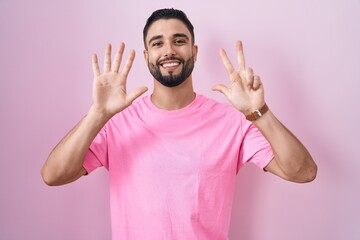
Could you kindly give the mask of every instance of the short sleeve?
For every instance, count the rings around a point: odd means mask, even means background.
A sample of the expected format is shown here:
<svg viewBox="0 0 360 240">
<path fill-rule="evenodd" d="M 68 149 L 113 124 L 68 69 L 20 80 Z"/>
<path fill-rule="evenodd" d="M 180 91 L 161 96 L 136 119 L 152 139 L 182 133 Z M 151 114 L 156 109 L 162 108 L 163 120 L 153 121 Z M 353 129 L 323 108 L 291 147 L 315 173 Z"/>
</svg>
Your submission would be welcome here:
<svg viewBox="0 0 360 240">
<path fill-rule="evenodd" d="M 92 172 L 94 170 L 99 167 L 103 166 L 108 169 L 108 156 L 107 152 L 108 146 L 107 142 L 106 125 L 97 135 L 90 146 L 86 154 L 83 166 L 87 172 L 88 173 Z"/>
<path fill-rule="evenodd" d="M 240 150 L 238 167 L 237 171 L 241 168 L 243 164 L 248 163 L 253 163 L 258 167 L 262 169 L 268 165 L 268 164 L 274 157 L 271 147 L 269 143 L 259 130 L 257 129 L 255 125 L 250 122 L 245 121 L 244 131 L 244 135 Z"/>
</svg>

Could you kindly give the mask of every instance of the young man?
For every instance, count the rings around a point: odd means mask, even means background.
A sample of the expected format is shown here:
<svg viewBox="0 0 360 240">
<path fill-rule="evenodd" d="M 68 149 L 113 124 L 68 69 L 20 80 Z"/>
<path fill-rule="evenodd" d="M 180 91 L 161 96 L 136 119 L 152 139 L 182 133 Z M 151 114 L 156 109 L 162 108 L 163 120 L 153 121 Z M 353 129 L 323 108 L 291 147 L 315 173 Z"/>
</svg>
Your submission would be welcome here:
<svg viewBox="0 0 360 240">
<path fill-rule="evenodd" d="M 191 75 L 197 56 L 198 48 L 195 44 L 193 26 L 182 11 L 171 9 L 161 9 L 153 13 L 148 20 L 144 29 L 144 57 L 154 78 L 154 90 L 151 95 L 132 102 L 148 89 L 142 86 L 131 93 L 126 93 L 126 80 L 136 53 L 132 50 L 123 68 L 119 71 L 125 44 L 120 45 L 113 61 L 111 61 L 111 46 L 107 45 L 103 73 L 100 72 L 97 56 L 93 56 L 94 83 L 93 88 L 93 103 L 88 113 L 52 151 L 42 170 L 44 181 L 49 185 L 59 185 L 69 183 L 101 166 L 108 169 L 110 177 L 110 195 L 113 239 L 227 239 L 234 188 L 236 174 L 243 164 L 251 162 L 263 169 L 289 181 L 300 182 L 309 182 L 315 178 L 317 167 L 307 150 L 275 117 L 265 103 L 263 86 L 259 76 L 253 74 L 253 70 L 246 66 L 241 42 L 236 42 L 237 52 L 238 68 L 234 68 L 223 49 L 219 51 L 230 80 L 229 86 L 217 85 L 212 89 L 223 93 L 232 105 L 217 102 L 194 92 Z"/>
</svg>

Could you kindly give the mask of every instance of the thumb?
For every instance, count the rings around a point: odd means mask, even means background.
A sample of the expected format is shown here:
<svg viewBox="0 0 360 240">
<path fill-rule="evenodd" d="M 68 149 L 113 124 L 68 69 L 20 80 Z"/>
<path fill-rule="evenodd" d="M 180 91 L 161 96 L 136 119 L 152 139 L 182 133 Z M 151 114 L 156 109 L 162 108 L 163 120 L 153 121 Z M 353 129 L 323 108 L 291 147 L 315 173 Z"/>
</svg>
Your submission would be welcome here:
<svg viewBox="0 0 360 240">
<path fill-rule="evenodd" d="M 217 91 L 223 93 L 221 94 L 227 95 L 229 91 L 229 89 L 223 84 L 218 84 L 212 87 L 212 89 L 213 91 Z"/>
<path fill-rule="evenodd" d="M 127 101 L 129 105 L 137 98 L 148 90 L 148 88 L 144 86 L 142 87 L 140 87 L 136 89 L 132 92 L 128 94 L 126 98 L 127 98 Z"/>
</svg>

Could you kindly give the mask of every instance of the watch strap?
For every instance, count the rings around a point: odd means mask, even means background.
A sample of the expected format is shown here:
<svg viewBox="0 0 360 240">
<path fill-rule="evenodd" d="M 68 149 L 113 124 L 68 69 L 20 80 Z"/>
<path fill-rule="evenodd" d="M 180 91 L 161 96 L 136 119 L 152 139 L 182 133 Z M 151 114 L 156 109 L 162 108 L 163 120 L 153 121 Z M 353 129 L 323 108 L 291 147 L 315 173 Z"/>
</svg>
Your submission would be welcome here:
<svg viewBox="0 0 360 240">
<path fill-rule="evenodd" d="M 254 121 L 258 119 L 268 111 L 269 109 L 266 103 L 265 102 L 264 106 L 257 110 L 256 110 L 253 112 L 247 115 L 246 114 L 246 119 L 249 121 Z"/>
</svg>

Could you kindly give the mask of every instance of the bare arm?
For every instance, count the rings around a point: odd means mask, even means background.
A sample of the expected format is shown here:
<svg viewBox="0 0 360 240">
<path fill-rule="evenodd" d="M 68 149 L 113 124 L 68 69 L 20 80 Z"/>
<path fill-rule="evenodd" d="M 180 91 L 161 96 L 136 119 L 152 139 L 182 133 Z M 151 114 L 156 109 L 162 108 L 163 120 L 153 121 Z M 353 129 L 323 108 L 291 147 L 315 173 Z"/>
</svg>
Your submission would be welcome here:
<svg viewBox="0 0 360 240">
<path fill-rule="evenodd" d="M 94 74 L 93 91 L 93 103 L 87 114 L 59 143 L 50 154 L 43 167 L 41 173 L 45 183 L 52 186 L 66 184 L 76 180 L 86 174 L 86 170 L 82 167 L 84 159 L 90 145 L 98 133 L 110 118 L 130 105 L 133 101 L 148 89 L 145 87 L 140 87 L 133 92 L 128 94 L 126 92 L 126 80 L 136 54 L 132 49 L 128 59 L 121 72 L 119 70 L 125 45 L 121 43 L 114 59 L 113 63 L 111 63 L 111 44 L 107 45 L 105 54 L 104 65 L 104 72 L 100 73 L 97 57 L 94 53 L 93 60 L 93 70 Z"/>
<path fill-rule="evenodd" d="M 270 143 L 275 156 L 273 160 L 265 167 L 265 170 L 274 174 L 284 179 L 294 182 L 304 183 L 305 182 L 309 182 L 315 179 L 317 171 L 317 167 L 309 152 L 301 142 L 277 119 L 271 111 L 269 111 L 259 119 L 254 122 L 257 127 L 267 139 Z"/>
<path fill-rule="evenodd" d="M 57 145 L 50 154 L 42 169 L 42 176 L 45 183 L 52 186 L 66 184 L 76 180 L 85 174 L 86 172 L 82 165 L 87 151 L 90 145 L 97 134 L 108 120 L 103 115 L 90 111 Z"/>
<path fill-rule="evenodd" d="M 276 118 L 270 110 L 260 118 L 254 121 L 255 126 L 259 129 L 270 144 L 274 153 L 275 157 L 264 169 L 284 179 L 295 182 L 309 182 L 316 178 L 317 167 L 310 154 L 301 142 L 282 124 Z M 237 45 L 237 52 L 238 70 L 234 68 L 225 51 L 221 48 L 220 54 L 226 69 L 229 75 L 230 83 L 230 87 L 220 84 L 213 87 L 213 90 L 219 91 L 225 95 L 233 106 L 246 115 L 247 115 L 262 107 L 265 103 L 264 94 L 264 89 L 259 76 L 254 75 L 253 70 L 245 65 L 242 43 L 238 40 Z"/>
</svg>

